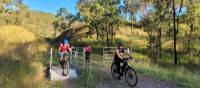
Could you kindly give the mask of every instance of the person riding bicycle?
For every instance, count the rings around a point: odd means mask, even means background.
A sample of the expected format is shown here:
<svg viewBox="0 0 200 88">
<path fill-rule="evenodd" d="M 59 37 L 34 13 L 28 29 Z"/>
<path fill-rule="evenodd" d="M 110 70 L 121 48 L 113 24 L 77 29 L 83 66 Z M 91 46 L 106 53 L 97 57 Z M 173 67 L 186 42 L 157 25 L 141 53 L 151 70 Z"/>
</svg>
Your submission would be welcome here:
<svg viewBox="0 0 200 88">
<path fill-rule="evenodd" d="M 61 62 L 63 59 L 64 54 L 69 54 L 71 51 L 71 49 L 67 39 L 64 39 L 64 42 L 60 44 L 59 48 L 60 58 Z"/>
<path fill-rule="evenodd" d="M 118 77 L 119 81 L 121 78 L 122 75 L 123 77 L 123 73 L 125 69 L 125 66 L 128 64 L 123 62 L 125 61 L 125 58 L 122 56 L 125 54 L 132 58 L 132 57 L 128 52 L 122 43 L 119 43 L 115 51 L 115 54 L 114 59 L 115 63 L 117 66 L 117 70 L 118 74 L 120 74 Z M 123 66 L 122 67 L 122 71 L 120 71 L 121 65 L 120 67 L 120 63 L 124 63 Z"/>
<path fill-rule="evenodd" d="M 63 57 L 65 56 L 63 55 L 67 55 L 67 57 L 69 56 L 69 54 L 72 50 L 69 44 L 67 39 L 64 39 L 64 42 L 60 44 L 59 48 L 60 60 L 60 64 L 63 69 L 63 76 L 65 76 L 64 71 L 64 64 L 67 60 L 68 58 Z"/>
</svg>

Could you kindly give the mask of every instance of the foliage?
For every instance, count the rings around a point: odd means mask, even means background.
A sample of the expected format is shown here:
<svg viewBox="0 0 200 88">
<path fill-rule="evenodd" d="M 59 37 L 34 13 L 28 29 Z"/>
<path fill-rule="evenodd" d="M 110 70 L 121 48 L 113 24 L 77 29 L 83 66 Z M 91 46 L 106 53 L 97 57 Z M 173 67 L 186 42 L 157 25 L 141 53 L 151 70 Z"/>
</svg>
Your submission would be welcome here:
<svg viewBox="0 0 200 88">
<path fill-rule="evenodd" d="M 101 40 L 106 42 L 107 46 L 110 46 L 112 43 L 113 38 L 116 32 L 119 28 L 120 24 L 122 20 L 122 18 L 119 13 L 118 6 L 120 4 L 120 0 L 107 0 L 103 1 L 99 0 L 95 0 L 95 1 L 88 3 L 83 2 L 79 2 L 78 6 L 77 6 L 79 10 L 83 20 L 89 28 L 88 34 L 96 34 L 97 41 L 98 40 L 102 39 Z"/>
<path fill-rule="evenodd" d="M 56 20 L 56 19 L 52 14 L 40 12 L 28 10 L 30 9 L 25 5 L 23 3 L 17 2 L 10 2 L 6 8 L 2 9 L 3 10 L 0 14 L 0 25 L 15 25 L 22 26 L 26 28 L 32 32 L 34 32 L 36 35 L 44 37 L 51 37 L 53 32 L 52 28 L 51 27 L 52 22 Z"/>
<path fill-rule="evenodd" d="M 56 17 L 58 17 L 58 20 L 57 20 L 52 23 L 55 30 L 56 31 L 60 31 L 69 29 L 72 23 L 78 19 L 78 17 L 77 16 L 72 14 L 73 13 L 68 12 L 68 10 L 64 7 L 60 8 L 57 12 Z"/>
</svg>

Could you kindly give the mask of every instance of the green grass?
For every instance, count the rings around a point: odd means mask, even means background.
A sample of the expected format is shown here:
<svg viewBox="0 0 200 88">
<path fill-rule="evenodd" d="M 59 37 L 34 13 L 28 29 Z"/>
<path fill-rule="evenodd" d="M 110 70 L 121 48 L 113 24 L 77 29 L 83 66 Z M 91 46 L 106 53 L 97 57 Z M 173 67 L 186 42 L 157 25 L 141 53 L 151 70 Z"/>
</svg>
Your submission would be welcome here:
<svg viewBox="0 0 200 88">
<path fill-rule="evenodd" d="M 78 78 L 74 80 L 75 84 L 75 88 L 95 88 L 99 83 L 99 82 L 111 80 L 106 76 L 105 77 L 106 73 L 104 68 L 105 67 L 101 65 L 103 64 L 96 64 L 98 63 L 102 60 L 96 60 L 98 59 L 94 60 L 93 59 L 92 63 L 88 64 L 87 63 L 85 67 L 83 67 L 83 62 L 81 63 L 82 62 L 77 62 L 79 63 L 78 65 L 78 69 L 80 73 L 79 72 Z"/>
<path fill-rule="evenodd" d="M 145 76 L 149 76 L 160 80 L 166 80 L 171 81 L 176 84 L 182 88 L 182 87 L 185 88 L 200 88 L 200 75 L 198 74 L 192 73 L 187 71 L 183 68 L 179 67 L 175 68 L 177 67 L 172 68 L 174 67 L 168 68 L 164 68 L 157 65 L 151 65 L 147 63 L 143 62 L 144 63 L 133 63 L 135 67 L 137 72 L 141 75 Z"/>
<path fill-rule="evenodd" d="M 162 57 L 162 59 L 159 59 L 157 62 L 157 64 L 150 63 L 149 56 L 147 55 L 149 54 L 142 52 L 146 50 L 138 49 L 134 49 L 134 53 L 135 52 L 133 55 L 135 59 L 136 57 L 136 62 L 132 63 L 133 65 L 133 67 L 135 67 L 137 72 L 141 75 L 145 76 L 149 76 L 160 80 L 167 80 L 171 81 L 176 84 L 180 86 L 180 87 L 187 88 L 200 88 L 200 71 L 197 69 L 200 69 L 199 65 L 189 64 L 187 59 L 192 57 L 185 56 L 181 54 L 180 56 L 179 54 L 180 61 L 180 65 L 179 65 L 176 67 L 175 68 L 172 62 L 172 57 L 169 52 L 163 52 Z M 183 62 L 186 61 L 185 63 Z"/>
</svg>

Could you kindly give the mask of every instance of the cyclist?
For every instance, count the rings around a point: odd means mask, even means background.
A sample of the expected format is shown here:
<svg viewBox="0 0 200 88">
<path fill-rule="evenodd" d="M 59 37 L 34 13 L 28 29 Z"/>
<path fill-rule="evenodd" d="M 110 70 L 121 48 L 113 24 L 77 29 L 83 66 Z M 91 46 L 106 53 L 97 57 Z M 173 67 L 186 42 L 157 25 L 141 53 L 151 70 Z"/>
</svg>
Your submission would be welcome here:
<svg viewBox="0 0 200 88">
<path fill-rule="evenodd" d="M 67 39 L 64 39 L 63 43 L 61 43 L 59 47 L 60 61 L 61 66 L 64 70 L 64 66 L 63 66 L 65 62 L 67 59 L 68 58 L 64 58 L 64 54 L 67 54 L 67 57 L 72 50 L 70 47 L 70 46 Z M 63 70 L 63 75 L 65 75 L 64 72 Z"/>
<path fill-rule="evenodd" d="M 123 77 L 123 73 L 125 69 L 125 67 L 127 64 L 128 63 L 124 63 L 122 67 L 122 71 L 120 71 L 121 65 L 120 67 L 120 63 L 123 63 L 125 60 L 126 59 L 122 56 L 125 54 L 131 57 L 132 59 L 132 57 L 128 52 L 122 43 L 119 43 L 116 49 L 114 59 L 115 63 L 117 66 L 117 73 L 119 74 L 118 79 L 119 81 L 121 78 L 122 75 Z"/>
</svg>

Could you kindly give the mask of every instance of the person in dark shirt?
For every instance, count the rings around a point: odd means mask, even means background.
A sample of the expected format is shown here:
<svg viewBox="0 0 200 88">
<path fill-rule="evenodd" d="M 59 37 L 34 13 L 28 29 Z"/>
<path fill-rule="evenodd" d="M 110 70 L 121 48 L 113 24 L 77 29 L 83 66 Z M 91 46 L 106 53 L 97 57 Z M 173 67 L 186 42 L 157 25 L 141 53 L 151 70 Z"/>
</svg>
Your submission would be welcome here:
<svg viewBox="0 0 200 88">
<path fill-rule="evenodd" d="M 122 67 L 122 71 L 120 71 L 120 67 L 121 69 L 120 64 L 121 63 L 123 63 L 125 59 L 123 56 L 125 54 L 131 57 L 132 57 L 127 51 L 125 47 L 124 49 L 124 45 L 121 43 L 119 43 L 115 51 L 115 54 L 114 59 L 115 63 L 117 66 L 117 70 L 118 74 L 120 74 L 118 77 L 119 81 L 121 78 L 122 75 L 123 77 L 123 72 L 127 63 L 125 63 Z"/>
</svg>

